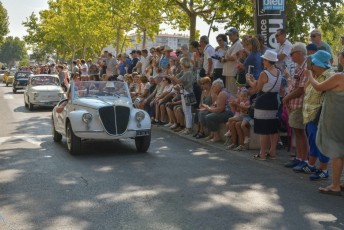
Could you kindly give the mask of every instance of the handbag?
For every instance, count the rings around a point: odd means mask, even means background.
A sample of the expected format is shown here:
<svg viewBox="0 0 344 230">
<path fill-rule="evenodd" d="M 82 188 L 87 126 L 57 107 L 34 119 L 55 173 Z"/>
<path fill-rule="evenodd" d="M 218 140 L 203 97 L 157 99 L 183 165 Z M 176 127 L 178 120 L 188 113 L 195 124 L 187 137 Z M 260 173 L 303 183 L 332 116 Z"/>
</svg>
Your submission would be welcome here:
<svg viewBox="0 0 344 230">
<path fill-rule="evenodd" d="M 198 102 L 197 101 L 195 94 L 192 92 L 184 95 L 185 104 L 188 106 L 194 105 Z"/>
<path fill-rule="evenodd" d="M 279 79 L 279 76 L 281 75 L 278 75 L 276 80 L 274 84 L 267 92 L 262 92 L 264 93 L 259 94 L 253 99 L 250 107 L 248 111 L 249 116 L 252 118 L 254 118 L 254 112 L 256 101 L 265 94 L 271 92 L 272 90 L 276 85 Z"/>
</svg>

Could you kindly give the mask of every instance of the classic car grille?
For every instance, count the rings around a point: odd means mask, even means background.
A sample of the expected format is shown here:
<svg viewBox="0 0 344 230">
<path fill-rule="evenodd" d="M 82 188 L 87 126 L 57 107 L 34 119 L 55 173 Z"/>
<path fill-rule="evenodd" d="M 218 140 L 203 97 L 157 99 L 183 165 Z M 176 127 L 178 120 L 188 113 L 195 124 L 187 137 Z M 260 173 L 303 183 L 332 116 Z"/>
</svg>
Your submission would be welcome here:
<svg viewBox="0 0 344 230">
<path fill-rule="evenodd" d="M 99 114 L 102 122 L 107 132 L 113 135 L 119 135 L 123 133 L 124 133 L 127 128 L 130 116 L 130 110 L 128 107 L 122 106 L 106 106 L 108 107 L 103 107 L 99 109 Z"/>
</svg>

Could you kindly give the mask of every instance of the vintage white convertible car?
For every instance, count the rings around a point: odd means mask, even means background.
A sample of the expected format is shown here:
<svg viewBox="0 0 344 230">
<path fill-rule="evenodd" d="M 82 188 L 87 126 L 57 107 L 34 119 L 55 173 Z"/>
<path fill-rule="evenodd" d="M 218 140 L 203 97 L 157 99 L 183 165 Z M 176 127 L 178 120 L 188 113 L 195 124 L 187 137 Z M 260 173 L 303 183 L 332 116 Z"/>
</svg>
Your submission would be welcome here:
<svg viewBox="0 0 344 230">
<path fill-rule="evenodd" d="M 38 74 L 40 75 L 32 75 L 28 78 L 28 82 L 24 92 L 24 101 L 25 107 L 29 108 L 29 110 L 33 110 L 35 105 L 39 106 L 52 107 L 58 104 L 61 100 L 66 98 L 65 94 L 60 84 L 58 76 L 56 75 Z"/>
<path fill-rule="evenodd" d="M 72 82 L 66 99 L 62 101 L 53 109 L 52 116 L 52 131 L 54 142 L 61 142 L 62 136 L 66 136 L 68 150 L 72 155 L 82 153 L 82 140 L 110 140 L 128 138 L 135 139 L 136 148 L 138 152 L 146 152 L 150 146 L 151 136 L 151 122 L 148 113 L 142 110 L 134 108 L 127 84 L 123 82 L 85 81 L 80 82 Z"/>
</svg>

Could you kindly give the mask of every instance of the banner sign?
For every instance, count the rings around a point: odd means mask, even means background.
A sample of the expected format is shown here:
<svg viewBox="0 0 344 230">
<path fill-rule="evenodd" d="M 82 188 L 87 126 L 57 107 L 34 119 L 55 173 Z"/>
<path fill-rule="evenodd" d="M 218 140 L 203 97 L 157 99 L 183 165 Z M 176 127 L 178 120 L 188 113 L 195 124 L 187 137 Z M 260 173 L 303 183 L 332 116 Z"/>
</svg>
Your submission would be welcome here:
<svg viewBox="0 0 344 230">
<path fill-rule="evenodd" d="M 286 4 L 285 0 L 256 0 L 256 16 L 257 24 L 256 22 L 257 28 L 257 34 L 260 34 L 264 36 L 264 42 L 267 47 L 275 49 L 277 46 L 277 42 L 275 39 L 275 34 L 277 30 L 281 28 L 286 29 L 286 25 L 285 4 Z"/>
</svg>

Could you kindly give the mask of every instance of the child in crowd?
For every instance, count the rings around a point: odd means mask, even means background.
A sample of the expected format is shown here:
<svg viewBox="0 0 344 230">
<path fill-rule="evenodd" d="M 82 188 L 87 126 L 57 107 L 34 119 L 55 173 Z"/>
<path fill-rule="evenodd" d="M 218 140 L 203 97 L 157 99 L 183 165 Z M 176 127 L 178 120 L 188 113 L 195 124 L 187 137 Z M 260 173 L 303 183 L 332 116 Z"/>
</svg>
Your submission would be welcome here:
<svg viewBox="0 0 344 230">
<path fill-rule="evenodd" d="M 248 110 L 250 106 L 250 102 L 248 93 L 246 88 L 244 87 L 242 88 L 238 88 L 238 95 L 237 99 L 236 99 L 231 102 L 230 101 L 231 110 L 234 114 L 235 115 L 227 120 L 226 126 L 228 130 L 226 134 L 225 135 L 226 137 L 230 137 L 231 135 L 229 128 L 232 123 L 235 123 L 239 121 L 243 121 L 246 116 L 247 118 L 248 114 Z"/>
</svg>

